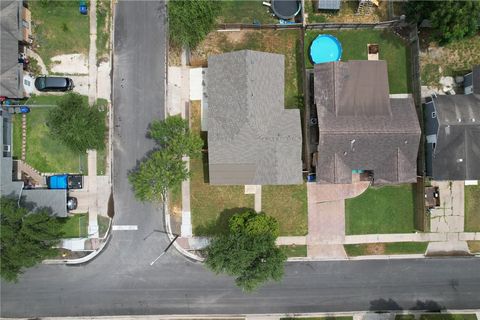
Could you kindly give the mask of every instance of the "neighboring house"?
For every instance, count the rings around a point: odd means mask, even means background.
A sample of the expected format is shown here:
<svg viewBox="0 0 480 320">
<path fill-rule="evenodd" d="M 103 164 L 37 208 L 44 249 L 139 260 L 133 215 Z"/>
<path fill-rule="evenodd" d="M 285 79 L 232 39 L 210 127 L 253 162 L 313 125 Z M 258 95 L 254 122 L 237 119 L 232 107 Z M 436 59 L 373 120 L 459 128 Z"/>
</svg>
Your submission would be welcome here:
<svg viewBox="0 0 480 320">
<path fill-rule="evenodd" d="M 415 182 L 417 175 L 417 157 L 421 131 L 413 100 L 409 95 L 403 95 L 399 98 L 391 98 L 388 91 L 389 87 L 387 72 L 387 65 L 385 61 L 364 61 L 334 62 L 314 65 L 314 102 L 316 106 L 318 121 L 318 152 L 314 158 L 316 169 L 316 179 L 318 184 L 352 184 L 352 175 L 356 174 L 377 184 L 394 184 Z"/>
<path fill-rule="evenodd" d="M 1 33 L 0 50 L 1 58 L 0 63 L 1 67 L 0 82 L 0 96 L 5 96 L 9 98 L 22 98 L 26 96 L 23 88 L 23 64 L 19 62 L 19 54 L 24 52 L 24 46 L 31 42 L 31 18 L 30 11 L 24 6 L 22 1 L 8 0 L 2 0 L 0 3 L 0 21 Z"/>
<path fill-rule="evenodd" d="M 341 0 L 317 0 L 317 9 L 320 10 L 339 10 L 341 5 Z"/>
<path fill-rule="evenodd" d="M 302 140 L 300 114 L 298 109 L 284 110 L 284 55 L 244 50 L 209 57 L 207 79 L 208 105 L 208 114 L 207 118 L 208 138 L 209 182 L 214 185 L 283 185 L 302 183 L 302 162 L 301 158 Z"/>
<path fill-rule="evenodd" d="M 426 166 L 426 174 L 436 180 L 476 180 L 480 179 L 480 95 L 474 94 L 466 95 L 449 95 L 435 96 L 428 100 L 425 106 Z"/>
<path fill-rule="evenodd" d="M 67 190 L 54 190 L 41 188 L 33 189 L 24 189 L 24 182 L 16 180 L 16 174 L 14 174 L 14 161 L 12 158 L 12 125 L 10 115 L 6 112 L 0 110 L 0 141 L 2 141 L 2 154 L 0 158 L 0 179 L 0 195 L 20 199 L 20 204 L 35 213 L 39 209 L 46 209 L 53 215 L 60 217 L 67 217 Z"/>
<path fill-rule="evenodd" d="M 464 90 L 465 94 L 470 94 L 474 93 L 476 94 L 480 94 L 480 64 L 479 66 L 475 66 L 471 72 L 464 76 Z"/>
</svg>

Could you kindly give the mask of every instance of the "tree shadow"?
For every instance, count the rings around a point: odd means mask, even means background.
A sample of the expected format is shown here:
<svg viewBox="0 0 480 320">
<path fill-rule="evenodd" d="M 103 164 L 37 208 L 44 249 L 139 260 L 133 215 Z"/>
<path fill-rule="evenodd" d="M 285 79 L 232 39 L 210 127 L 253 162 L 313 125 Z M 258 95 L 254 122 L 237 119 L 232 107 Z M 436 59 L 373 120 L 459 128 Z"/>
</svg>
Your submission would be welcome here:
<svg viewBox="0 0 480 320">
<path fill-rule="evenodd" d="M 223 210 L 218 216 L 216 220 L 209 221 L 202 225 L 195 228 L 194 233 L 197 236 L 215 236 L 224 235 L 228 233 L 228 226 L 230 218 L 234 215 L 238 213 L 244 212 L 252 209 L 244 207 L 237 208 L 232 208 Z"/>
<path fill-rule="evenodd" d="M 380 311 L 399 310 L 403 310 L 403 308 L 392 299 L 390 297 L 388 300 L 381 298 L 383 299 L 379 299 L 370 301 L 370 306 L 369 310 L 374 311 Z"/>
<path fill-rule="evenodd" d="M 424 301 L 417 300 L 416 305 L 413 307 L 409 309 L 412 310 L 419 310 L 431 312 L 439 312 L 446 309 L 445 307 L 440 305 L 436 302 L 432 300 L 428 300 Z"/>
</svg>

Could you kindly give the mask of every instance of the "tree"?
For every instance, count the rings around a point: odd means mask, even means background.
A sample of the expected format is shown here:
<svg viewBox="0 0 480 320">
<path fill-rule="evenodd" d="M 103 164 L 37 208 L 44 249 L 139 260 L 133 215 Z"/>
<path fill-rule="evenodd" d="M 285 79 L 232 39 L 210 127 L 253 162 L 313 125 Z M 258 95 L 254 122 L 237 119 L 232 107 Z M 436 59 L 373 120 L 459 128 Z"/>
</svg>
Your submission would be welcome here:
<svg viewBox="0 0 480 320">
<path fill-rule="evenodd" d="M 168 14 L 170 39 L 176 46 L 188 46 L 192 48 L 196 47 L 214 27 L 216 18 L 220 11 L 220 1 L 212 0 L 172 0 L 168 2 Z"/>
<path fill-rule="evenodd" d="M 477 25 L 480 14 L 480 2 L 472 0 L 461 1 L 451 0 L 445 1 L 408 1 L 406 9 L 408 18 L 419 23 L 424 19 L 430 20 L 433 28 L 437 30 L 439 39 L 443 43 L 447 43 L 455 40 L 459 40 L 474 35 L 477 31 Z"/>
<path fill-rule="evenodd" d="M 224 273 L 236 277 L 235 281 L 237 285 L 246 291 L 251 291 L 257 288 L 261 284 L 267 281 L 272 280 L 279 281 L 283 275 L 284 263 L 286 260 L 286 256 L 284 252 L 276 246 L 275 241 L 279 232 L 278 222 L 272 217 L 268 216 L 263 213 L 257 213 L 251 210 L 246 211 L 233 215 L 229 221 L 229 227 L 226 233 L 215 236 L 206 250 L 207 257 L 205 263 L 211 270 L 217 273 Z"/>
<path fill-rule="evenodd" d="M 153 121 L 150 126 L 149 131 L 149 136 L 157 142 L 162 149 L 169 149 L 171 153 L 181 157 L 184 155 L 191 157 L 195 157 L 200 155 L 203 144 L 203 142 L 199 135 L 192 133 L 189 129 L 188 122 L 179 116 L 172 116 L 163 121 Z"/>
<path fill-rule="evenodd" d="M 81 96 L 75 93 L 69 93 L 62 97 L 55 108 L 48 113 L 47 124 L 53 136 L 61 141 L 71 149 L 76 152 L 84 153 L 89 149 L 103 150 L 104 146 L 106 127 L 104 113 L 99 110 L 96 106 L 89 107 L 87 101 Z"/>
<path fill-rule="evenodd" d="M 129 174 L 129 180 L 134 189 L 135 195 L 140 201 L 156 201 L 158 200 L 165 201 L 169 189 L 177 185 L 187 178 L 189 174 L 185 164 L 181 159 L 166 150 L 158 150 L 160 151 L 155 151 L 144 161 L 140 164 L 137 170 Z"/>
<path fill-rule="evenodd" d="M 161 150 L 152 152 L 144 161 L 139 164 L 138 168 L 129 174 L 129 180 L 133 187 L 136 197 L 142 201 L 165 201 L 169 189 L 178 185 L 190 175 L 181 157 L 187 155 L 192 157 L 200 155 L 203 141 L 197 134 L 193 134 L 189 129 L 188 122 L 179 116 L 172 116 L 163 121 L 153 121 L 150 126 L 148 133 L 149 137 L 156 141 Z"/>
<path fill-rule="evenodd" d="M 8 281 L 17 281 L 18 275 L 22 273 L 24 268 L 32 267 L 45 259 L 56 255 L 57 251 L 53 246 L 57 244 L 62 235 L 61 226 L 61 222 L 51 216 L 45 211 L 40 211 L 35 213 L 31 213 L 26 209 L 17 205 L 17 200 L 5 197 L 0 197 L 1 209 L 1 229 L 0 236 L 1 242 L 0 247 L 1 251 L 0 260 L 0 274 L 2 278 Z"/>
</svg>

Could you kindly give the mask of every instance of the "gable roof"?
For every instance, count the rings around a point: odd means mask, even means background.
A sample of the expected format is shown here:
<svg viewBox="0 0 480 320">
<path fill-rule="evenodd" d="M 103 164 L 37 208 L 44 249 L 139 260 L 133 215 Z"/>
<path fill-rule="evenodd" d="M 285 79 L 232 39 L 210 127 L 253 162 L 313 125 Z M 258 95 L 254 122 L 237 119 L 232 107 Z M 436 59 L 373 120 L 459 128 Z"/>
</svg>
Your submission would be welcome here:
<svg viewBox="0 0 480 320">
<path fill-rule="evenodd" d="M 278 184 L 298 184 L 302 182 L 302 167 L 301 154 L 302 142 L 299 109 L 284 110 L 284 55 L 244 50 L 209 57 L 207 77 L 208 93 L 208 141 L 209 173 L 210 184 L 238 185 L 251 184 L 261 185 Z"/>
<path fill-rule="evenodd" d="M 480 179 L 480 95 L 471 94 L 469 95 L 455 95 L 453 96 L 445 95 L 433 97 L 436 112 L 439 125 L 437 136 L 437 140 L 432 157 L 432 178 L 439 180 L 473 180 Z"/>
<path fill-rule="evenodd" d="M 0 95 L 9 97 L 10 98 L 23 98 L 23 67 L 21 63 L 18 63 L 18 41 L 21 40 L 20 17 L 20 11 L 21 3 L 18 1 L 2 1 L 0 3 L 0 27 L 1 31 L 0 62 Z"/>
<path fill-rule="evenodd" d="M 318 154 L 316 167 L 318 183 L 352 183 L 352 170 L 372 170 L 376 184 L 412 182 L 416 180 L 416 162 L 421 132 L 412 97 L 389 99 L 387 69 L 385 61 L 351 61 L 347 62 L 336 62 L 314 65 L 314 89 L 318 120 L 319 134 Z"/>
</svg>

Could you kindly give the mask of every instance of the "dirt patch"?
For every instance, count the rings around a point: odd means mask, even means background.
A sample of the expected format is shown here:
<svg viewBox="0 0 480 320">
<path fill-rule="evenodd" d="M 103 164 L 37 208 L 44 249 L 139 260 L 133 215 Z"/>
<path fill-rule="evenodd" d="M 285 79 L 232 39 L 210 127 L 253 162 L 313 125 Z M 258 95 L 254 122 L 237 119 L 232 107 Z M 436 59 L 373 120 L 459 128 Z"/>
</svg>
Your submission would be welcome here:
<svg viewBox="0 0 480 320">
<path fill-rule="evenodd" d="M 52 63 L 51 67 L 51 71 L 56 73 L 65 74 L 88 74 L 88 62 L 87 57 L 83 54 L 67 54 L 55 56 L 51 58 Z"/>
<path fill-rule="evenodd" d="M 373 244 L 368 244 L 366 247 L 365 254 L 368 255 L 383 255 L 385 252 L 385 244 L 383 243 L 371 243 Z"/>
<path fill-rule="evenodd" d="M 227 33 L 227 37 L 228 41 L 232 43 L 236 43 L 243 42 L 245 38 L 245 32 L 237 31 L 239 32 L 229 32 Z"/>
</svg>

